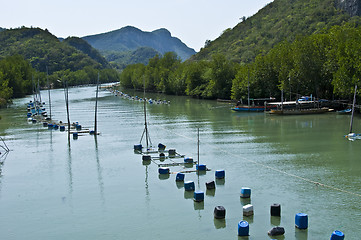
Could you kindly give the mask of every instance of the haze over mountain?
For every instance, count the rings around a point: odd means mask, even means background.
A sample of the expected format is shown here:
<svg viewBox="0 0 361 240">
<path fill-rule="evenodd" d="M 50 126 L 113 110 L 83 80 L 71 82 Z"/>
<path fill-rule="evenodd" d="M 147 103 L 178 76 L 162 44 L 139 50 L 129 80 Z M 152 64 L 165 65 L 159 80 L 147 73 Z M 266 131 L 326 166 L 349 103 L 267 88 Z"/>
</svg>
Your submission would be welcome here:
<svg viewBox="0 0 361 240">
<path fill-rule="evenodd" d="M 82 39 L 86 40 L 90 44 L 97 49 L 109 60 L 115 61 L 114 55 L 122 56 L 125 52 L 127 56 L 136 54 L 139 57 L 139 53 L 144 54 L 145 47 L 148 50 L 146 55 L 149 55 L 149 48 L 156 50 L 149 56 L 152 57 L 157 53 L 163 54 L 167 52 L 175 52 L 183 61 L 188 59 L 191 56 L 196 53 L 195 50 L 190 48 L 179 39 L 175 37 L 172 37 L 170 32 L 163 28 L 150 32 L 146 32 L 132 26 L 128 26 L 120 29 L 105 33 L 83 37 Z M 147 61 L 150 58 L 146 57 Z"/>
</svg>

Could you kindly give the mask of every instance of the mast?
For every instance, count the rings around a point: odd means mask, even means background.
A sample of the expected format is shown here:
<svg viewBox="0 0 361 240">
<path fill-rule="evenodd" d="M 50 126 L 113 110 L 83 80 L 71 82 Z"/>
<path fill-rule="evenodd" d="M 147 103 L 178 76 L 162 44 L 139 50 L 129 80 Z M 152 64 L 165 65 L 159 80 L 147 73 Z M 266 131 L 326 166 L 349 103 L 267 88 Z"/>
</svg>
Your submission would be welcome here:
<svg viewBox="0 0 361 240">
<path fill-rule="evenodd" d="M 66 108 L 67 114 L 68 130 L 68 136 L 70 136 L 70 124 L 69 109 L 68 93 L 68 83 L 66 80 L 65 85 L 66 89 L 63 90 L 66 91 L 65 94 Z"/>
<path fill-rule="evenodd" d="M 200 143 L 199 136 L 199 127 L 197 130 L 197 140 L 198 138 L 197 143 L 197 155 L 198 169 L 198 174 L 199 172 L 199 165 L 200 161 L 199 154 L 199 147 Z M 199 177 L 199 174 L 198 175 Z"/>
<path fill-rule="evenodd" d="M 144 105 L 144 123 L 145 127 L 141 138 L 140 141 L 140 145 L 144 136 L 145 133 L 146 143 L 147 151 L 150 145 L 150 148 L 152 144 L 150 138 L 147 126 L 146 109 L 145 91 L 145 80 L 143 79 L 144 88 L 143 93 L 144 97 L 143 95 Z"/>
<path fill-rule="evenodd" d="M 95 109 L 95 113 L 94 128 L 94 133 L 96 137 L 97 133 L 97 111 L 98 97 L 99 81 L 99 71 L 98 73 L 97 83 L 96 87 L 97 85 L 96 90 L 96 96 Z"/>
<path fill-rule="evenodd" d="M 249 81 L 249 69 L 248 71 L 248 79 L 247 77 L 248 83 L 248 111 L 250 107 L 250 94 Z"/>
<path fill-rule="evenodd" d="M 355 85 L 355 90 L 354 95 L 352 108 L 352 112 L 350 124 L 350 128 L 349 133 L 352 133 L 352 127 L 353 123 L 354 111 L 356 99 L 357 85 Z"/>
<path fill-rule="evenodd" d="M 48 76 L 48 68 L 46 67 L 47 74 L 47 78 L 48 92 L 49 106 L 49 117 L 50 121 L 52 117 L 51 108 L 51 101 L 50 90 L 50 86 Z"/>
</svg>

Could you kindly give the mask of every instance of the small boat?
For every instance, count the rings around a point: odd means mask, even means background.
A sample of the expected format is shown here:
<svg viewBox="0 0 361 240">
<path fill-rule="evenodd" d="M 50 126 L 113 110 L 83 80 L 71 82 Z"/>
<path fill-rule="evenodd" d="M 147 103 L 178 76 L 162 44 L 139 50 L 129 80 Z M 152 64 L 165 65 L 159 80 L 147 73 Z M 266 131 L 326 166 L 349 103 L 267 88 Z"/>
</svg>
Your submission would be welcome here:
<svg viewBox="0 0 361 240">
<path fill-rule="evenodd" d="M 274 109 L 270 110 L 269 114 L 280 115 L 295 115 L 312 114 L 319 114 L 329 112 L 329 108 L 325 108 L 325 107 L 323 108 L 319 108 L 301 109 L 290 109 L 276 110 Z"/>
<path fill-rule="evenodd" d="M 352 113 L 352 109 L 342 109 L 344 110 L 340 110 L 335 113 L 339 114 L 348 114 Z"/>
<path fill-rule="evenodd" d="M 357 134 L 353 132 L 353 125 L 354 111 L 356 102 L 357 86 L 356 84 L 355 86 L 355 90 L 353 100 L 352 109 L 351 113 L 352 113 L 351 117 L 350 124 L 349 134 L 345 135 L 344 137 L 351 141 L 358 140 L 356 139 L 361 139 L 361 134 Z"/>
<path fill-rule="evenodd" d="M 276 99 L 274 98 L 262 98 L 258 99 L 249 99 L 248 101 L 248 105 L 244 104 L 241 103 L 241 101 L 237 103 L 237 105 L 233 108 L 231 109 L 234 111 L 238 111 L 242 112 L 244 111 L 259 112 L 268 111 L 272 109 L 276 109 L 277 107 L 277 106 L 272 104 L 272 103 L 267 104 L 267 101 L 273 101 Z M 253 101 L 252 102 L 252 103 L 249 102 Z"/>
</svg>

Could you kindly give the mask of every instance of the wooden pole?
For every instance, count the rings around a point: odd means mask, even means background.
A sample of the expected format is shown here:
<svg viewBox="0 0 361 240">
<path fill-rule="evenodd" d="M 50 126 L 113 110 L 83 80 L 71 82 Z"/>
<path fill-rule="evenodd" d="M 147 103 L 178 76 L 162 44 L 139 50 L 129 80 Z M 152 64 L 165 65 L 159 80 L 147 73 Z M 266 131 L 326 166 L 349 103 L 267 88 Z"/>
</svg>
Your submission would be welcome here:
<svg viewBox="0 0 361 240">
<path fill-rule="evenodd" d="M 197 139 L 198 137 L 197 146 L 197 155 L 198 169 L 198 174 L 199 172 L 199 166 L 200 162 L 199 153 L 199 147 L 200 143 L 199 136 L 199 127 L 197 130 Z"/>
</svg>

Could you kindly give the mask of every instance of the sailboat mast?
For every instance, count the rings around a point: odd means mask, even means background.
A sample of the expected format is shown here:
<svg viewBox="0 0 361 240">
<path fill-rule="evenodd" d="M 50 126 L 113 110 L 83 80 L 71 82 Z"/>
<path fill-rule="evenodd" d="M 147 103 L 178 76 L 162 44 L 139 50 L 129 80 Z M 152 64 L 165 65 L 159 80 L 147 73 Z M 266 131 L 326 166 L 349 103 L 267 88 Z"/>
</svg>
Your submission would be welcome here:
<svg viewBox="0 0 361 240">
<path fill-rule="evenodd" d="M 199 127 L 197 130 L 197 140 L 198 138 L 197 143 L 197 154 L 198 168 L 198 173 L 199 171 L 199 166 L 200 162 L 199 153 L 199 147 L 200 143 L 199 136 Z"/>
<path fill-rule="evenodd" d="M 149 138 L 148 133 L 147 123 L 146 114 L 146 107 L 145 92 L 145 79 L 144 82 L 144 91 L 143 95 L 144 93 L 143 99 L 144 97 L 144 114 L 145 124 L 144 122 L 145 128 L 146 142 L 147 150 L 149 146 L 148 140 L 148 136 Z"/>
<path fill-rule="evenodd" d="M 97 108 L 98 98 L 99 82 L 99 71 L 98 73 L 97 83 L 96 87 L 97 85 L 96 90 L 96 95 L 95 110 L 95 114 L 94 127 L 95 137 L 97 133 Z"/>
<path fill-rule="evenodd" d="M 52 117 L 51 106 L 51 102 L 50 89 L 50 85 L 48 75 L 48 69 L 46 66 L 47 75 L 47 79 L 48 91 L 49 111 L 49 117 L 50 121 Z"/>
<path fill-rule="evenodd" d="M 355 90 L 354 95 L 352 108 L 352 112 L 350 124 L 350 128 L 349 133 L 352 133 L 353 119 L 354 115 L 354 111 L 356 99 L 357 85 L 355 85 Z"/>
</svg>

